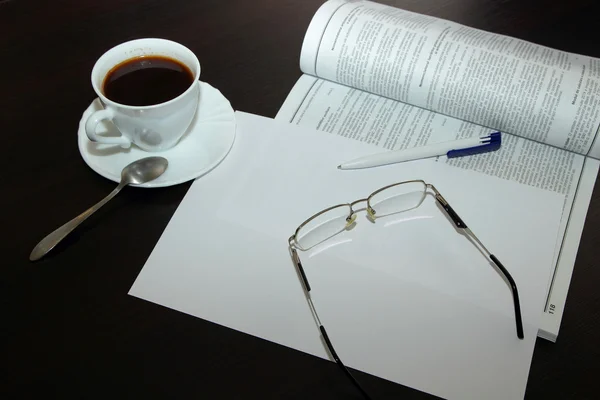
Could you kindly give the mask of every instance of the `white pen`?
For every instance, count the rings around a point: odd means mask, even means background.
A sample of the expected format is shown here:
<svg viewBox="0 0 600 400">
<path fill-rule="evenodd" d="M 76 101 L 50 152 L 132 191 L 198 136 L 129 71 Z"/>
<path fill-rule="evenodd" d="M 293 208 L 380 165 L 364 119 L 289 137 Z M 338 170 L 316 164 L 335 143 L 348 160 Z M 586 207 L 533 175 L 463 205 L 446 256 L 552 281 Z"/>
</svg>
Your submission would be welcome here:
<svg viewBox="0 0 600 400">
<path fill-rule="evenodd" d="M 501 145 L 501 132 L 495 132 L 484 136 L 437 143 L 420 147 L 379 153 L 363 157 L 346 162 L 339 165 L 337 169 L 357 169 L 366 168 L 420 159 L 445 155 L 449 158 L 472 155 L 497 150 Z"/>
</svg>

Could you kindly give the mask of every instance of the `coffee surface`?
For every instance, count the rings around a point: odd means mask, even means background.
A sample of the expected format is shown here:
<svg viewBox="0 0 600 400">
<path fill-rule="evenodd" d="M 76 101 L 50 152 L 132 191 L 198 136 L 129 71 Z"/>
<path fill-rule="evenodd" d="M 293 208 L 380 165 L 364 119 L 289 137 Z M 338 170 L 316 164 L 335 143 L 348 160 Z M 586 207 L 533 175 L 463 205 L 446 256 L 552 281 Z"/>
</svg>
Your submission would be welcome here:
<svg viewBox="0 0 600 400">
<path fill-rule="evenodd" d="M 113 67 L 108 73 L 103 82 L 103 93 L 108 99 L 121 104 L 133 106 L 146 106 L 164 103 L 177 97 L 187 90 L 194 81 L 193 73 L 187 66 L 180 62 L 171 58 L 163 56 L 144 56 L 127 60 Z"/>
</svg>

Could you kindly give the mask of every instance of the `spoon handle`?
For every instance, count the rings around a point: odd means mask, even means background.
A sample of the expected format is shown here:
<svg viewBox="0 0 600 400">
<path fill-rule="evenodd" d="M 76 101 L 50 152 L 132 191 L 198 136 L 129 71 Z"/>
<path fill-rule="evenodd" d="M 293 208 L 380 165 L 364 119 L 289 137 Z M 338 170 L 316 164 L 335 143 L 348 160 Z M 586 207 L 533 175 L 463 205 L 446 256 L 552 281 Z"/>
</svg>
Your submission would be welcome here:
<svg viewBox="0 0 600 400">
<path fill-rule="evenodd" d="M 121 181 L 118 186 L 108 195 L 103 199 L 93 206 L 49 234 L 35 246 L 30 255 L 30 261 L 35 261 L 40 259 L 57 245 L 62 240 L 80 224 L 109 201 L 122 190 L 121 189 L 128 184 Z"/>
</svg>

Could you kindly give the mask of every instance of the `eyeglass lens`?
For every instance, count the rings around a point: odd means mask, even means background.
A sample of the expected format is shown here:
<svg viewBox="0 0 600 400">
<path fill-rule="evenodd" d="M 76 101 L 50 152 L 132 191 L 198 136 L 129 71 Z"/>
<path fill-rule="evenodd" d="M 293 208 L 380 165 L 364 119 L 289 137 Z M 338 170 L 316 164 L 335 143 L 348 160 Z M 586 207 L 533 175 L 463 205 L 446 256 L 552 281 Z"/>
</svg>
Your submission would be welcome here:
<svg viewBox="0 0 600 400">
<path fill-rule="evenodd" d="M 329 209 L 321 213 L 316 215 L 305 223 L 298 231 L 296 235 L 296 244 L 302 249 L 306 250 L 318 244 L 339 233 L 345 229 L 347 225 L 346 219 L 351 215 L 351 209 L 349 205 L 341 205 Z"/>
<path fill-rule="evenodd" d="M 409 210 L 418 207 L 424 200 L 426 193 L 426 186 L 424 182 L 416 181 L 418 182 L 408 182 L 397 184 L 376 192 L 369 197 L 369 203 L 374 213 L 375 217 L 381 217 L 392 214 Z"/>
</svg>

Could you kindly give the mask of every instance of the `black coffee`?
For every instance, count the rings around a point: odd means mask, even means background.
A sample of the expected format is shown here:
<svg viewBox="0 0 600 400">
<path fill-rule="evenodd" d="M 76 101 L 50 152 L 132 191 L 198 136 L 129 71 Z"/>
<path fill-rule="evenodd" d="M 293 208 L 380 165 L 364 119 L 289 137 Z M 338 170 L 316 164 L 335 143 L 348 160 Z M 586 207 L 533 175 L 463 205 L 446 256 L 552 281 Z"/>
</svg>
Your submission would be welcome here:
<svg viewBox="0 0 600 400">
<path fill-rule="evenodd" d="M 111 69 L 108 73 L 103 84 L 103 92 L 106 97 L 115 102 L 122 104 L 134 106 L 145 106 L 163 103 L 175 98 L 187 90 L 194 81 L 193 73 L 188 67 L 176 60 L 163 56 L 142 56 L 122 62 Z"/>
</svg>

